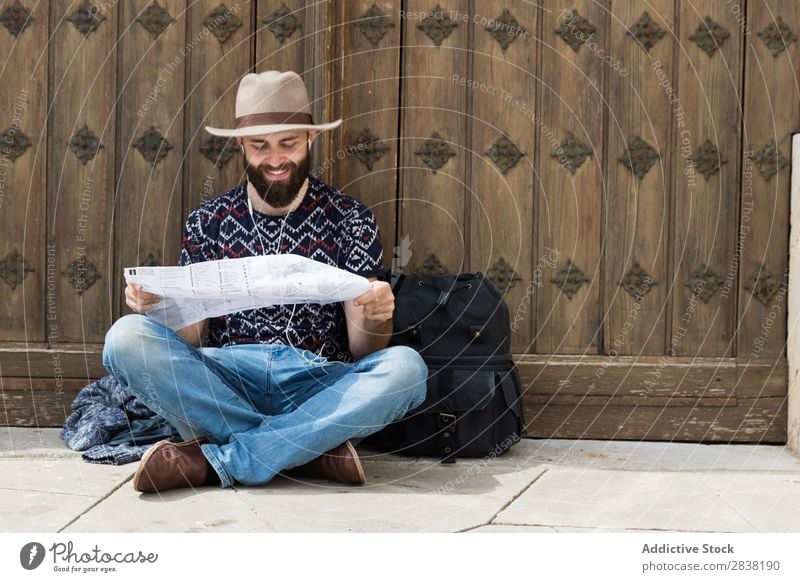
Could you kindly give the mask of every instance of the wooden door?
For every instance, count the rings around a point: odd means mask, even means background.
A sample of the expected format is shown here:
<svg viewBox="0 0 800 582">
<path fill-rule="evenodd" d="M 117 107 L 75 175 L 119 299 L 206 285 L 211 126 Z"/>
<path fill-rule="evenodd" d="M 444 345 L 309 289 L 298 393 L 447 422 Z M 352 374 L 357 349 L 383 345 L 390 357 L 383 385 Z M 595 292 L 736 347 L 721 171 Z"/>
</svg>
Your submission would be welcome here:
<svg viewBox="0 0 800 582">
<path fill-rule="evenodd" d="M 798 75 L 800 8 L 791 2 L 687 0 L 531 2 L 504 0 L 365 0 L 308 4 L 299 0 L 244 2 L 149 0 L 38 3 L 22 0 L 1 7 L 0 50 L 6 58 L 0 89 L 7 110 L 0 187 L 2 310 L 0 376 L 8 425 L 59 425 L 79 387 L 106 373 L 99 359 L 107 326 L 127 310 L 122 299 L 122 266 L 176 263 L 183 219 L 191 208 L 240 181 L 243 167 L 231 143 L 207 135 L 202 126 L 231 123 L 238 80 L 245 72 L 291 68 L 301 73 L 313 97 L 315 118 L 345 120 L 315 145 L 313 173 L 373 207 L 381 228 L 387 265 L 411 272 L 483 271 L 503 293 L 512 318 L 512 347 L 526 386 L 524 398 L 529 436 L 740 442 L 786 441 L 786 294 L 788 253 L 789 135 L 800 128 Z"/>
</svg>

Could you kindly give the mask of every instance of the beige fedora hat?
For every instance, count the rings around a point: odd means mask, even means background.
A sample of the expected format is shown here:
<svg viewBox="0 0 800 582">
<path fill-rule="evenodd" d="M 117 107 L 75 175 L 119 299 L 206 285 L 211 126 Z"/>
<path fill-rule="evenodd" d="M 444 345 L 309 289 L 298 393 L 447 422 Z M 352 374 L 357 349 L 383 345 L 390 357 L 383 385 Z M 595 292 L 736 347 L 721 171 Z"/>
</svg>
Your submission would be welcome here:
<svg viewBox="0 0 800 582">
<path fill-rule="evenodd" d="M 313 124 L 307 88 L 300 76 L 296 72 L 266 71 L 261 73 L 251 73 L 244 76 L 241 80 L 238 87 L 235 107 L 236 129 L 225 129 L 206 126 L 206 130 L 213 135 L 228 137 L 241 137 L 261 135 L 285 131 L 304 130 L 326 131 L 341 125 L 341 119 L 325 124 Z"/>
</svg>

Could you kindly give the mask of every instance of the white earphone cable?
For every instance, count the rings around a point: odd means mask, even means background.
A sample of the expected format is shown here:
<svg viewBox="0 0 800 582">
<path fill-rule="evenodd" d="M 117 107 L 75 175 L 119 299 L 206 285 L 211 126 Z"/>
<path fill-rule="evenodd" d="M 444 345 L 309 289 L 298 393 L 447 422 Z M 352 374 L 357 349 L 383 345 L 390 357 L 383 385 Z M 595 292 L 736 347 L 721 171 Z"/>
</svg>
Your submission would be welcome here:
<svg viewBox="0 0 800 582">
<path fill-rule="evenodd" d="M 295 314 L 296 304 L 292 304 L 292 311 L 285 328 L 284 334 L 287 341 L 287 345 L 291 346 L 307 363 L 314 364 L 320 363 L 337 364 L 344 364 L 344 362 L 332 361 L 327 361 L 321 353 L 328 341 L 325 341 L 316 356 L 315 360 L 310 360 L 300 351 L 293 344 L 289 336 L 289 331 Z M 247 178 L 245 186 L 245 195 L 247 199 L 248 208 L 253 228 L 257 234 L 261 243 L 262 253 L 265 253 L 266 247 L 259 228 L 256 222 L 254 213 L 248 190 L 249 180 Z M 291 213 L 289 212 L 282 221 L 277 243 L 278 245 L 275 254 L 280 254 L 280 246 L 283 236 L 283 231 L 286 223 Z M 311 145 L 311 139 L 308 142 L 309 149 Z M 243 145 L 241 150 L 245 151 Z"/>
</svg>

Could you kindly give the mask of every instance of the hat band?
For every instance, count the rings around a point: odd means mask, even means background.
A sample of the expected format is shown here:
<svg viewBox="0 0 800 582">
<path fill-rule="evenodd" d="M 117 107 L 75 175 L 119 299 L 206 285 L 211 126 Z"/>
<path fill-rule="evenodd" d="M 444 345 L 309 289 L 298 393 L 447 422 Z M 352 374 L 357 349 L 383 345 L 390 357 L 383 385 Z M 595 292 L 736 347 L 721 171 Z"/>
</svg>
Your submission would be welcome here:
<svg viewBox="0 0 800 582">
<path fill-rule="evenodd" d="M 295 112 L 269 112 L 267 113 L 259 113 L 246 115 L 236 118 L 238 128 L 262 125 L 289 124 L 302 124 L 307 125 L 312 124 L 312 117 L 309 113 Z"/>
</svg>

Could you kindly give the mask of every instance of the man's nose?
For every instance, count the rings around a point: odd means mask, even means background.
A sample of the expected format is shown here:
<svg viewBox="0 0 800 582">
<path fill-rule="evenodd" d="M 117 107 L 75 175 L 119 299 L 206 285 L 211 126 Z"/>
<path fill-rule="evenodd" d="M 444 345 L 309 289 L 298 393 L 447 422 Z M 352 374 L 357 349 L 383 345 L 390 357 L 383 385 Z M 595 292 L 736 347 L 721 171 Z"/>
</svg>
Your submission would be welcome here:
<svg viewBox="0 0 800 582">
<path fill-rule="evenodd" d="M 267 165 L 273 168 L 279 168 L 284 166 L 288 159 L 287 155 L 276 152 L 267 152 L 262 159 L 262 163 Z"/>
</svg>

